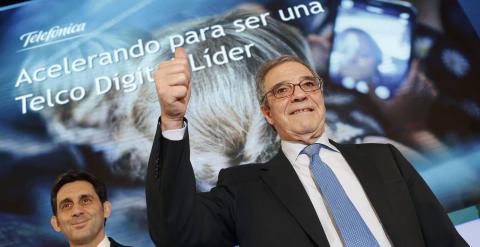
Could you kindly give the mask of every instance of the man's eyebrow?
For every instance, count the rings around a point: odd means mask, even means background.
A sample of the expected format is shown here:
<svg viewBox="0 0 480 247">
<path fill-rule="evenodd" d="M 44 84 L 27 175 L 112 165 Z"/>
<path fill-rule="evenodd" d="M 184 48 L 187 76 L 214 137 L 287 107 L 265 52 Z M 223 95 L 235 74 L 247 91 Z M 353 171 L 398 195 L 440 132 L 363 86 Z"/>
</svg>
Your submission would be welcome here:
<svg viewBox="0 0 480 247">
<path fill-rule="evenodd" d="M 300 81 L 307 79 L 315 79 L 316 77 L 312 75 L 310 76 L 304 76 L 300 77 Z"/>
<path fill-rule="evenodd" d="M 302 81 L 308 79 L 315 79 L 316 77 L 312 75 L 308 75 L 310 76 L 303 76 L 299 77 L 299 81 Z M 282 85 L 287 83 L 291 83 L 290 81 L 284 80 L 279 82 L 278 82 L 273 86 L 275 87 L 277 85 Z"/>
<path fill-rule="evenodd" d="M 81 199 L 82 198 L 87 198 L 85 197 L 91 198 L 95 197 L 91 194 L 87 193 L 88 194 L 82 194 L 78 197 Z M 59 204 L 66 202 L 72 202 L 73 200 L 69 197 L 68 197 L 64 199 L 59 202 Z"/>
<path fill-rule="evenodd" d="M 280 81 L 276 83 L 275 82 L 274 88 L 276 85 L 288 83 L 288 81 L 286 80 L 282 80 L 284 81 Z"/>
<path fill-rule="evenodd" d="M 60 205 L 67 202 L 72 202 L 72 199 L 68 197 L 64 199 L 59 202 L 59 206 Z"/>
<path fill-rule="evenodd" d="M 87 198 L 85 197 L 89 198 L 93 198 L 95 197 L 91 194 L 83 194 L 79 196 L 81 197 L 79 198 Z"/>
</svg>

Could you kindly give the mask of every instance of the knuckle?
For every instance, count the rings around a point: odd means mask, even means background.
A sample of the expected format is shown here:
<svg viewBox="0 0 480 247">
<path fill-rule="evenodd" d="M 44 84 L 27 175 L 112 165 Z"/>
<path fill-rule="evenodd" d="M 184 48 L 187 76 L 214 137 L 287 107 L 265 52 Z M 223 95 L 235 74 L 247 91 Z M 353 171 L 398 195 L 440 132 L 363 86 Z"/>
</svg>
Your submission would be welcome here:
<svg viewBox="0 0 480 247">
<path fill-rule="evenodd" d="M 190 72 L 189 64 L 187 63 L 186 65 L 185 63 L 183 68 L 186 72 Z"/>
<path fill-rule="evenodd" d="M 180 73 L 179 75 L 178 73 L 178 78 L 179 82 L 185 82 L 187 81 L 187 77 L 185 73 Z"/>
</svg>

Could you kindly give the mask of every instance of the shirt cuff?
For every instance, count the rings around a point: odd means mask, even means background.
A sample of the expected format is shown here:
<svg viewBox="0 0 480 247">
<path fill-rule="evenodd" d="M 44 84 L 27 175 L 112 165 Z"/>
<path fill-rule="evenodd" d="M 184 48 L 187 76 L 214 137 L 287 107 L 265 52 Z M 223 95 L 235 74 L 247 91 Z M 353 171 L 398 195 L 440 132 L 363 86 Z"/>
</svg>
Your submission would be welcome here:
<svg viewBox="0 0 480 247">
<path fill-rule="evenodd" d="M 162 131 L 162 136 L 167 139 L 173 141 L 178 141 L 183 139 L 185 134 L 187 124 L 184 120 L 183 127 L 179 129 L 174 129 Z"/>
</svg>

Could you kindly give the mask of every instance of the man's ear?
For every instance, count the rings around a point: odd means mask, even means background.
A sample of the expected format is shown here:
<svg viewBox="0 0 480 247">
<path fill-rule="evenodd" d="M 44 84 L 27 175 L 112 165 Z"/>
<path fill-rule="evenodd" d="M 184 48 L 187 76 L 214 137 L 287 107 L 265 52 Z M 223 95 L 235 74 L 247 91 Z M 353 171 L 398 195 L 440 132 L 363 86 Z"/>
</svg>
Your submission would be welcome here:
<svg viewBox="0 0 480 247">
<path fill-rule="evenodd" d="M 271 111 L 268 105 L 262 105 L 261 107 L 261 111 L 267 121 L 270 125 L 273 125 L 273 121 L 274 122 L 271 116 Z"/>
<path fill-rule="evenodd" d="M 103 204 L 104 213 L 104 217 L 107 218 L 110 216 L 112 209 L 112 205 L 109 201 L 105 201 Z"/>
<path fill-rule="evenodd" d="M 52 216 L 51 219 L 51 224 L 53 228 L 56 232 L 61 232 L 61 229 L 58 223 L 57 217 L 56 216 Z"/>
</svg>

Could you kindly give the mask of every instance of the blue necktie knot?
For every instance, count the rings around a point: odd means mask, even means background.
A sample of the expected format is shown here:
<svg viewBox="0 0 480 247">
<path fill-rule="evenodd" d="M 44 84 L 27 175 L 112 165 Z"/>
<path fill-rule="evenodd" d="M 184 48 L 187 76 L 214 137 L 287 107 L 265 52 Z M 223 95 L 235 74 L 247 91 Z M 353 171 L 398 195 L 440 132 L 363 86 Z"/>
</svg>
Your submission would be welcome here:
<svg viewBox="0 0 480 247">
<path fill-rule="evenodd" d="M 310 159 L 316 154 L 318 155 L 321 148 L 321 144 L 317 143 L 315 143 L 310 145 L 309 145 L 304 148 L 301 152 L 300 154 L 304 154 L 308 156 Z"/>
</svg>

